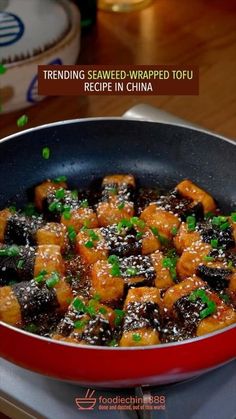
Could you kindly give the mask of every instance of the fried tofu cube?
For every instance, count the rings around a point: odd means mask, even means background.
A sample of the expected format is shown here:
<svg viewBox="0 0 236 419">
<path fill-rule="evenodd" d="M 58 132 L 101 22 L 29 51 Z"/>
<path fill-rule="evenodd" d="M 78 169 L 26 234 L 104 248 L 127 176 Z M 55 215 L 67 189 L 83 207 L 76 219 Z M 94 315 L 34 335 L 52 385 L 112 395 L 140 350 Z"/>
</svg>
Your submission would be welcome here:
<svg viewBox="0 0 236 419">
<path fill-rule="evenodd" d="M 92 265 L 99 260 L 106 260 L 108 257 L 108 249 L 105 241 L 99 229 L 92 229 L 95 238 L 97 235 L 97 240 L 91 240 L 88 232 L 92 230 L 81 230 L 78 234 L 76 238 L 76 252 L 80 255 L 83 262 L 88 265 Z"/>
<path fill-rule="evenodd" d="M 49 244 L 56 245 L 60 246 L 62 252 L 63 252 L 67 249 L 68 245 L 68 241 L 67 230 L 65 226 L 63 225 L 58 223 L 50 222 L 45 225 L 37 231 L 36 236 L 37 244 L 40 245 L 44 245 Z"/>
<path fill-rule="evenodd" d="M 178 191 L 182 196 L 193 200 L 194 202 L 202 204 L 204 209 L 204 213 L 213 212 L 216 210 L 216 204 L 214 200 L 211 195 L 188 179 L 186 179 L 179 183 L 176 187 Z"/>
<path fill-rule="evenodd" d="M 61 278 L 60 280 L 54 287 L 59 305 L 59 309 L 61 312 L 65 312 L 69 305 L 71 300 L 73 299 L 73 295 L 71 287 L 65 279 L 66 278 Z"/>
<path fill-rule="evenodd" d="M 124 279 L 121 277 L 112 276 L 111 271 L 111 265 L 107 261 L 103 260 L 99 260 L 92 266 L 91 271 L 91 280 L 92 290 L 94 294 L 98 294 L 100 297 L 100 301 L 106 303 L 111 303 L 119 300 L 123 297 L 124 291 Z"/>
<path fill-rule="evenodd" d="M 11 216 L 12 214 L 10 210 L 6 208 L 7 209 L 3 209 L 5 210 L 0 211 L 0 243 L 4 243 L 5 236 L 5 232 L 7 225 L 8 220 Z"/>
<path fill-rule="evenodd" d="M 145 222 L 148 227 L 155 228 L 158 230 L 159 234 L 169 239 L 173 238 L 173 230 L 178 228 L 180 224 L 180 220 L 177 215 L 174 214 L 163 209 L 158 207 L 155 203 L 152 203 L 146 207 L 141 213 L 140 218 Z"/>
<path fill-rule="evenodd" d="M 211 247 L 208 243 L 198 242 L 194 244 L 189 248 L 185 249 L 182 254 L 177 263 L 176 269 L 179 276 L 182 279 L 186 278 L 195 274 L 198 267 L 202 262 L 203 264 L 204 259 L 209 253 L 211 251 Z"/>
<path fill-rule="evenodd" d="M 161 298 L 160 293 L 158 289 L 154 287 L 140 287 L 138 288 L 133 288 L 129 289 L 125 302 L 124 307 L 127 307 L 129 303 L 139 302 L 142 303 L 150 302 L 155 303 L 158 305 L 161 305 Z"/>
<path fill-rule="evenodd" d="M 35 205 L 38 210 L 42 211 L 43 209 L 43 202 L 47 197 L 49 194 L 57 190 L 62 188 L 66 189 L 68 185 L 64 182 L 58 182 L 56 183 L 50 180 L 47 180 L 35 187 L 35 192 L 34 190 L 35 198 Z"/>
<path fill-rule="evenodd" d="M 163 262 L 164 258 L 163 253 L 159 251 L 157 251 L 151 255 L 152 262 L 156 273 L 155 284 L 155 286 L 159 289 L 165 289 L 170 287 L 174 285 L 175 284 L 169 269 L 163 266 Z"/>
<path fill-rule="evenodd" d="M 176 248 L 179 253 L 182 253 L 185 249 L 190 247 L 197 242 L 201 242 L 201 237 L 198 231 L 188 231 L 188 228 L 186 223 L 182 222 L 176 236 L 175 236 L 173 240 Z"/>
<path fill-rule="evenodd" d="M 179 283 L 172 286 L 172 287 L 168 288 L 164 295 L 163 300 L 164 311 L 165 310 L 171 312 L 176 301 L 180 299 L 180 298 L 190 294 L 194 290 L 205 286 L 206 285 L 204 281 L 203 281 L 199 278 L 195 276 L 191 277 L 193 278 L 188 278 Z"/>
<path fill-rule="evenodd" d="M 75 209 L 70 211 L 70 216 L 69 218 L 65 218 L 65 214 L 61 216 L 61 223 L 67 227 L 73 227 L 76 233 L 78 233 L 82 227 L 94 228 L 98 227 L 98 221 L 96 213 L 90 208 L 85 208 L 79 207 L 81 208 Z"/>
<path fill-rule="evenodd" d="M 232 308 L 228 306 L 215 294 L 213 292 L 207 291 L 209 298 L 215 302 L 217 307 L 216 312 L 209 316 L 203 319 L 199 324 L 196 333 L 198 337 L 205 334 L 210 333 L 228 326 L 236 322 L 236 311 Z"/>
<path fill-rule="evenodd" d="M 159 335 L 157 331 L 153 329 L 149 328 L 143 328 L 139 329 L 130 331 L 124 331 L 118 346 L 125 347 L 140 346 L 144 346 L 155 345 L 160 343 Z"/>
<path fill-rule="evenodd" d="M 41 273 L 39 272 L 46 271 L 49 275 L 49 273 L 56 272 L 59 274 L 63 275 L 65 268 L 63 259 L 61 254 L 61 250 L 59 246 L 55 245 L 41 245 L 37 247 L 35 258 L 34 273 L 34 277 L 35 277 Z"/>
<path fill-rule="evenodd" d="M 99 226 L 101 226 L 106 227 L 106 226 L 118 223 L 123 219 L 127 219 L 131 218 L 134 214 L 134 204 L 131 202 L 124 202 L 122 207 L 120 207 L 120 202 L 119 197 L 115 196 L 110 198 L 108 202 L 100 202 L 97 207 L 97 215 Z"/>
<path fill-rule="evenodd" d="M 161 244 L 157 237 L 154 234 L 150 229 L 146 227 L 142 238 L 142 255 L 148 255 L 152 253 L 161 248 Z"/>
<path fill-rule="evenodd" d="M 19 303 L 14 293 L 14 292 L 10 286 L 3 286 L 5 287 L 0 287 L 0 321 L 6 322 L 6 323 L 17 326 L 21 326 L 22 322 L 21 312 L 21 308 Z"/>
</svg>

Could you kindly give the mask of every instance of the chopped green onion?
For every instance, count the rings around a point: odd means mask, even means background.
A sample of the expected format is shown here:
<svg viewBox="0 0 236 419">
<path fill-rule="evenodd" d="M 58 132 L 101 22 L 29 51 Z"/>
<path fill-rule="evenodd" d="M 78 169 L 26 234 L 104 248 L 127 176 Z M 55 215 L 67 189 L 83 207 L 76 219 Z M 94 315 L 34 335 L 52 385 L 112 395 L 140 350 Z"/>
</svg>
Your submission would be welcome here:
<svg viewBox="0 0 236 419">
<path fill-rule="evenodd" d="M 6 73 L 7 69 L 4 65 L 5 64 L 0 64 L 0 75 L 2 75 Z"/>
<path fill-rule="evenodd" d="M 60 200 L 64 198 L 65 198 L 65 189 L 63 188 L 59 188 L 61 189 L 56 190 L 55 195 L 56 198 Z"/>
<path fill-rule="evenodd" d="M 124 202 L 120 202 L 122 203 L 118 204 L 118 209 L 121 210 L 125 207 L 125 203 Z"/>
<path fill-rule="evenodd" d="M 8 208 L 10 212 L 15 213 L 16 211 L 16 206 L 12 206 L 14 205 L 8 207 Z"/>
<path fill-rule="evenodd" d="M 125 274 L 129 276 L 133 276 L 137 275 L 138 271 L 138 269 L 134 267 L 129 267 L 130 268 L 127 268 L 125 273 L 127 273 Z"/>
<path fill-rule="evenodd" d="M 13 245 L 7 248 L 0 248 L 0 256 L 3 256 L 14 257 L 19 255 L 20 251 L 19 247 L 15 245 Z"/>
<path fill-rule="evenodd" d="M 71 195 L 72 199 L 76 199 L 74 200 L 78 199 L 78 192 L 76 189 L 71 191 Z"/>
<path fill-rule="evenodd" d="M 214 257 L 210 256 L 204 256 L 203 260 L 207 262 L 209 262 L 214 261 Z"/>
<path fill-rule="evenodd" d="M 138 342 L 140 342 L 142 338 L 140 334 L 138 333 L 134 333 L 132 336 L 133 341 Z"/>
<path fill-rule="evenodd" d="M 168 269 L 173 280 L 174 278 L 174 281 L 177 277 L 176 269 L 176 265 L 178 260 L 178 257 L 174 256 L 168 257 L 168 256 L 163 259 L 162 264 L 163 267 Z M 173 255 L 173 252 L 172 253 Z"/>
<path fill-rule="evenodd" d="M 232 268 L 233 266 L 233 261 L 231 260 L 229 260 L 227 264 L 228 269 L 229 268 Z"/>
<path fill-rule="evenodd" d="M 117 187 L 110 187 L 106 188 L 108 192 L 109 192 L 113 195 L 117 195 L 118 191 Z"/>
<path fill-rule="evenodd" d="M 217 248 L 218 246 L 218 239 L 212 239 L 210 243 L 213 248 Z"/>
<path fill-rule="evenodd" d="M 27 115 L 22 115 L 22 116 L 18 118 L 17 122 L 17 126 L 20 127 L 21 127 L 25 126 L 28 122 L 29 119 Z"/>
<path fill-rule="evenodd" d="M 190 301 L 194 301 L 198 298 L 199 298 L 204 302 L 206 303 L 208 301 L 208 297 L 205 290 L 203 289 L 197 289 L 193 291 L 192 291 L 188 298 L 189 298 Z"/>
<path fill-rule="evenodd" d="M 211 218 L 215 215 L 210 211 L 206 213 L 204 217 L 206 220 L 212 219 Z"/>
<path fill-rule="evenodd" d="M 236 212 L 232 212 L 231 214 L 231 218 L 233 222 L 236 222 Z"/>
<path fill-rule="evenodd" d="M 94 244 L 92 240 L 89 240 L 84 244 L 86 248 L 93 248 L 94 246 Z"/>
<path fill-rule="evenodd" d="M 46 160 L 48 160 L 50 157 L 51 152 L 49 147 L 44 147 L 42 150 L 42 157 Z"/>
<path fill-rule="evenodd" d="M 73 226 L 68 226 L 67 229 L 68 232 L 68 236 L 71 242 L 74 242 L 77 234 L 76 233 L 76 232 Z"/>
<path fill-rule="evenodd" d="M 118 344 L 117 340 L 113 339 L 112 340 L 108 345 L 108 346 L 113 347 L 117 347 L 118 345 Z"/>
<path fill-rule="evenodd" d="M 117 277 L 121 275 L 120 268 L 118 264 L 113 264 L 111 270 L 111 275 Z"/>
<path fill-rule="evenodd" d="M 212 314 L 216 311 L 216 303 L 213 301 L 209 300 L 209 302 L 207 304 L 207 308 L 203 309 L 199 314 L 200 318 L 202 319 Z"/>
<path fill-rule="evenodd" d="M 171 231 L 172 235 L 175 236 L 178 232 L 178 228 L 177 227 L 173 227 Z"/>
<path fill-rule="evenodd" d="M 228 221 L 220 225 L 220 230 L 224 231 L 225 230 L 229 228 L 230 226 L 229 222 Z"/>
<path fill-rule="evenodd" d="M 99 301 L 101 300 L 101 296 L 97 293 L 95 294 L 94 294 L 92 298 L 93 300 L 98 302 Z"/>
<path fill-rule="evenodd" d="M 79 320 L 75 322 L 74 321 L 74 325 L 75 329 L 82 329 L 88 322 L 88 320 Z"/>
<path fill-rule="evenodd" d="M 131 228 L 132 226 L 132 224 L 130 220 L 126 219 L 122 219 L 117 225 L 117 229 L 119 233 L 123 228 Z"/>
<path fill-rule="evenodd" d="M 55 183 L 59 183 L 68 181 L 67 180 L 67 177 L 65 176 L 60 176 L 56 178 L 52 181 Z"/>
<path fill-rule="evenodd" d="M 95 230 L 87 230 L 87 232 L 92 241 L 97 241 L 99 240 L 99 236 L 93 231 Z"/>
<path fill-rule="evenodd" d="M 111 255 L 110 257 L 109 255 L 108 262 L 111 264 L 119 263 L 119 258 L 115 255 Z"/>
<path fill-rule="evenodd" d="M 116 327 L 120 326 L 125 315 L 125 311 L 124 310 L 116 309 L 114 310 L 115 318 L 114 323 Z"/>
<path fill-rule="evenodd" d="M 80 207 L 83 208 L 88 208 L 89 204 L 88 205 L 88 200 L 86 199 L 80 202 Z"/>
<path fill-rule="evenodd" d="M 46 274 L 47 276 L 47 271 L 45 270 L 40 271 L 39 274 L 33 279 L 38 283 L 40 283 L 44 281 L 45 279 Z"/>
<path fill-rule="evenodd" d="M 226 294 L 221 294 L 219 295 L 222 300 L 227 304 L 228 303 L 230 303 L 230 299 L 228 295 Z"/>
<path fill-rule="evenodd" d="M 71 219 L 71 212 L 67 210 L 63 212 L 63 215 L 64 219 L 69 220 Z"/>
<path fill-rule="evenodd" d="M 22 269 L 25 263 L 26 262 L 22 259 L 20 259 L 17 264 L 17 269 Z"/>
<path fill-rule="evenodd" d="M 163 246 L 167 246 L 169 243 L 169 238 L 168 240 L 165 236 L 161 235 L 156 227 L 151 227 L 151 230 L 153 233 L 158 239 Z"/>
<path fill-rule="evenodd" d="M 219 226 L 224 223 L 227 222 L 227 218 L 224 216 L 216 216 L 218 217 L 213 217 L 211 222 L 212 222 L 213 225 L 218 226 Z"/>
<path fill-rule="evenodd" d="M 26 325 L 24 329 L 29 332 L 32 333 L 37 333 L 38 329 L 37 325 L 36 325 L 33 323 Z"/>
<path fill-rule="evenodd" d="M 51 202 L 53 203 L 50 203 L 48 208 L 50 212 L 54 212 L 57 208 L 57 204 L 59 204 L 55 201 Z"/>
<path fill-rule="evenodd" d="M 77 297 L 76 297 L 73 302 L 72 304 L 74 309 L 78 311 L 78 312 L 82 312 L 85 313 L 86 311 L 86 307 L 82 300 Z"/>
<path fill-rule="evenodd" d="M 142 238 L 144 234 L 143 232 L 137 232 L 136 237 L 138 240 Z"/>
<path fill-rule="evenodd" d="M 52 288 L 60 281 L 60 277 L 58 273 L 57 272 L 53 272 L 50 276 L 46 281 L 46 286 L 47 284 L 48 288 Z"/>
<path fill-rule="evenodd" d="M 86 306 L 86 311 L 91 317 L 96 315 L 96 303 L 98 303 L 94 300 L 92 298 L 89 302 L 87 308 Z"/>
<path fill-rule="evenodd" d="M 190 232 L 193 231 L 195 231 L 196 225 L 196 217 L 194 216 L 188 216 L 186 220 L 188 228 L 189 233 Z"/>
<path fill-rule="evenodd" d="M 39 214 L 36 209 L 35 205 L 32 203 L 28 203 L 25 207 L 23 211 L 23 213 L 27 216 L 31 217 L 32 216 L 39 216 Z"/>
<path fill-rule="evenodd" d="M 141 229 L 145 228 L 145 222 L 137 217 L 133 217 L 129 219 L 131 220 L 130 221 L 132 225 L 140 227 Z"/>
<path fill-rule="evenodd" d="M 103 315 L 107 314 L 107 309 L 103 307 L 100 307 L 99 309 L 99 313 L 103 314 Z"/>
</svg>

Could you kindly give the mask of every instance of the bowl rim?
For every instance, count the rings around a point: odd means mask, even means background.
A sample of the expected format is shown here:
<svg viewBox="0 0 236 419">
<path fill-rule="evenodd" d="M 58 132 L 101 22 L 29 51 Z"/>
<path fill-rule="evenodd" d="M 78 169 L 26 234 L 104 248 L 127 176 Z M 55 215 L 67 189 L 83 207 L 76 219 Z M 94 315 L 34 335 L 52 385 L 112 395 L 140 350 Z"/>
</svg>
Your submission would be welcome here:
<svg viewBox="0 0 236 419">
<path fill-rule="evenodd" d="M 45 50 L 37 54 L 25 59 L 17 61 L 13 61 L 12 63 L 6 63 L 5 65 L 7 69 L 6 75 L 10 70 L 16 69 L 15 68 L 30 64 L 35 62 L 40 61 L 49 55 L 53 54 L 60 49 L 63 49 L 67 45 L 78 35 L 80 35 L 81 28 L 80 21 L 81 21 L 80 16 L 80 12 L 78 8 L 75 4 L 69 1 L 63 0 L 59 0 L 64 8 L 67 14 L 69 20 L 70 26 L 67 33 L 56 43 Z"/>
</svg>

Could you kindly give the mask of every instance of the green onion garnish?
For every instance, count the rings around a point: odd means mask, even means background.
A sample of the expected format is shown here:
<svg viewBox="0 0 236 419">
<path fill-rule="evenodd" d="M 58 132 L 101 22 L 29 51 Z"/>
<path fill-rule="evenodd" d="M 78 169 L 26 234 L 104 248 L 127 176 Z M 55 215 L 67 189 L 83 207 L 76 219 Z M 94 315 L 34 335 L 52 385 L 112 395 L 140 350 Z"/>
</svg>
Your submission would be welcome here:
<svg viewBox="0 0 236 419">
<path fill-rule="evenodd" d="M 94 244 L 92 240 L 89 240 L 84 244 L 86 248 L 93 248 L 94 246 Z"/>
<path fill-rule="evenodd" d="M 113 347 L 117 347 L 118 345 L 118 344 L 117 340 L 113 339 L 112 340 L 108 345 L 108 346 Z"/>
<path fill-rule="evenodd" d="M 233 261 L 231 260 L 229 260 L 227 264 L 228 269 L 229 268 L 232 268 L 233 266 Z"/>
<path fill-rule="evenodd" d="M 196 225 L 196 217 L 194 216 L 188 216 L 186 220 L 188 229 L 189 232 L 194 231 L 195 231 Z"/>
<path fill-rule="evenodd" d="M 15 213 L 16 211 L 16 206 L 12 205 L 13 206 L 9 206 L 8 208 L 10 212 Z"/>
<path fill-rule="evenodd" d="M 20 252 L 20 248 L 18 246 L 14 245 L 11 246 L 7 248 L 0 249 L 0 256 L 4 256 L 13 257 L 18 256 Z"/>
<path fill-rule="evenodd" d="M 173 280 L 174 278 L 174 281 L 177 277 L 176 269 L 176 265 L 178 260 L 178 257 L 174 256 L 170 257 L 165 257 L 162 262 L 162 265 L 163 267 L 168 269 Z"/>
<path fill-rule="evenodd" d="M 17 126 L 20 127 L 21 127 L 25 126 L 28 122 L 29 119 L 27 115 L 22 115 L 22 116 L 18 118 L 17 122 Z"/>
<path fill-rule="evenodd" d="M 129 276 L 133 276 L 137 275 L 138 271 L 138 269 L 134 267 L 129 267 L 128 269 L 127 267 L 125 274 Z"/>
<path fill-rule="evenodd" d="M 236 212 L 232 212 L 231 214 L 231 218 L 233 222 L 236 222 Z"/>
<path fill-rule="evenodd" d="M 175 236 L 178 232 L 178 228 L 177 227 L 173 227 L 171 231 L 172 235 Z"/>
<path fill-rule="evenodd" d="M 80 202 L 80 207 L 83 208 L 88 208 L 89 204 L 88 205 L 88 201 L 89 200 L 85 199 L 84 200 Z"/>
<path fill-rule="evenodd" d="M 111 274 L 112 276 L 117 277 L 121 275 L 120 268 L 118 264 L 113 264 L 111 270 Z"/>
<path fill-rule="evenodd" d="M 138 342 L 140 342 L 142 338 L 140 334 L 138 333 L 134 333 L 132 336 L 133 341 Z"/>
<path fill-rule="evenodd" d="M 214 214 L 213 213 L 209 211 L 209 212 L 206 213 L 204 217 L 207 221 L 208 220 L 212 218 L 213 216 L 214 218 Z"/>
<path fill-rule="evenodd" d="M 203 259 L 204 261 L 209 262 L 214 261 L 214 257 L 210 256 L 204 256 Z"/>
<path fill-rule="evenodd" d="M 57 202 L 56 201 L 52 201 L 54 202 L 50 203 L 48 208 L 50 212 L 54 212 L 57 208 Z"/>
<path fill-rule="evenodd" d="M 138 226 L 139 228 L 144 229 L 145 227 L 145 222 L 137 217 L 132 217 L 131 216 L 130 221 L 133 226 Z"/>
<path fill-rule="evenodd" d="M 47 271 L 45 270 L 40 271 L 39 274 L 33 279 L 38 283 L 40 283 L 44 281 L 45 279 L 46 274 L 47 276 Z"/>
<path fill-rule="evenodd" d="M 65 189 L 63 188 L 59 188 L 61 189 L 56 190 L 55 195 L 56 198 L 60 200 L 64 198 L 65 198 Z"/>
<path fill-rule="evenodd" d="M 58 183 L 65 182 L 67 181 L 67 177 L 65 176 L 60 176 L 54 179 L 53 180 L 54 183 Z"/>
<path fill-rule="evenodd" d="M 29 332 L 32 333 L 37 333 L 38 329 L 37 325 L 33 324 L 35 323 L 31 323 L 27 325 L 26 325 L 24 329 Z"/>
<path fill-rule="evenodd" d="M 53 272 L 50 276 L 46 281 L 46 286 L 47 284 L 48 288 L 52 288 L 60 281 L 60 277 L 58 273 L 57 272 Z"/>
<path fill-rule="evenodd" d="M 90 229 L 88 230 L 87 231 L 87 232 L 89 236 L 92 241 L 97 241 L 99 240 L 99 236 L 93 231 L 95 230 Z"/>
<path fill-rule="evenodd" d="M 216 304 L 214 301 L 210 300 L 206 293 L 206 291 L 202 289 L 198 289 L 193 291 L 192 292 L 188 297 L 190 301 L 194 301 L 198 298 L 200 298 L 201 301 L 207 305 L 207 307 L 201 311 L 200 311 L 199 315 L 201 319 L 202 319 L 212 314 L 216 311 Z"/>
<path fill-rule="evenodd" d="M 7 69 L 4 65 L 5 64 L 0 64 L 0 75 L 2 75 L 6 73 Z"/>
<path fill-rule="evenodd" d="M 142 238 L 144 234 L 143 232 L 137 232 L 136 237 L 138 240 Z"/>
<path fill-rule="evenodd" d="M 125 204 L 124 202 L 120 202 L 122 203 L 118 204 L 118 209 L 121 210 L 124 208 Z"/>
<path fill-rule="evenodd" d="M 218 239 L 212 239 L 210 243 L 213 248 L 217 248 L 218 246 Z"/>
<path fill-rule="evenodd" d="M 103 307 L 100 307 L 99 309 L 99 313 L 103 314 L 103 315 L 107 314 L 107 309 Z"/>
<path fill-rule="evenodd" d="M 17 264 L 17 269 L 22 269 L 25 263 L 26 262 L 22 259 L 20 259 Z"/>
<path fill-rule="evenodd" d="M 228 221 L 220 225 L 220 230 L 224 231 L 225 230 L 229 228 L 230 226 L 229 222 Z"/>
<path fill-rule="evenodd" d="M 44 147 L 42 150 L 42 157 L 46 160 L 48 160 L 50 157 L 51 152 L 49 147 Z"/>
<path fill-rule="evenodd" d="M 82 300 L 77 297 L 76 297 L 73 302 L 72 304 L 74 309 L 79 312 L 81 312 L 85 313 L 86 311 L 86 307 Z"/>
<path fill-rule="evenodd" d="M 212 222 L 213 225 L 218 226 L 219 226 L 227 221 L 227 218 L 224 216 L 218 216 L 216 217 L 217 216 L 213 217 L 211 222 Z"/>
<path fill-rule="evenodd" d="M 63 215 L 64 219 L 69 220 L 71 219 L 71 212 L 67 210 L 63 212 Z"/>
<path fill-rule="evenodd" d="M 76 199 L 74 200 L 78 199 L 78 192 L 76 189 L 71 191 L 71 195 L 72 199 Z"/>
<path fill-rule="evenodd" d="M 97 302 L 101 300 L 101 296 L 97 293 L 95 293 L 92 298 L 93 300 Z"/>
<path fill-rule="evenodd" d="M 125 311 L 124 310 L 116 309 L 114 310 L 115 318 L 114 322 L 116 327 L 120 326 L 125 315 Z"/>
<path fill-rule="evenodd" d="M 151 230 L 153 233 L 158 239 L 163 246 L 165 246 L 169 245 L 169 239 L 168 239 L 159 233 L 158 229 L 155 227 L 151 227 Z"/>
<path fill-rule="evenodd" d="M 88 322 L 88 320 L 79 320 L 75 322 L 74 321 L 74 325 L 75 329 L 82 329 Z"/>
<path fill-rule="evenodd" d="M 126 219 L 122 219 L 117 225 L 117 229 L 119 233 L 123 228 L 131 228 L 132 226 L 132 224 L 130 220 Z"/>
<path fill-rule="evenodd" d="M 227 304 L 228 303 L 230 303 L 230 299 L 228 295 L 226 294 L 219 294 L 220 298 Z"/>
<path fill-rule="evenodd" d="M 108 262 L 111 264 L 119 263 L 119 258 L 115 255 L 111 255 L 110 257 L 109 255 Z"/>
<path fill-rule="evenodd" d="M 77 234 L 76 233 L 76 232 L 73 226 L 68 226 L 67 229 L 68 232 L 68 236 L 71 242 L 74 242 Z"/>
<path fill-rule="evenodd" d="M 117 187 L 108 187 L 105 189 L 113 195 L 117 195 L 118 191 Z"/>
<path fill-rule="evenodd" d="M 24 208 L 23 213 L 27 216 L 31 217 L 32 216 L 37 216 L 38 218 L 39 214 L 36 209 L 35 205 L 32 203 L 28 203 Z"/>
</svg>

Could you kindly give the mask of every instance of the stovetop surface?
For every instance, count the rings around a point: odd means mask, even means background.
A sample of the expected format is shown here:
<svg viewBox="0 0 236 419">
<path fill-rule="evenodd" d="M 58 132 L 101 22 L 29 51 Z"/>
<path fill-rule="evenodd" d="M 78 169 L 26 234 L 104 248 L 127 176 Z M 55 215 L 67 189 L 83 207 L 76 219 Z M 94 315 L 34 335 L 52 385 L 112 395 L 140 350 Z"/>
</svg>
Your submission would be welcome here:
<svg viewBox="0 0 236 419">
<path fill-rule="evenodd" d="M 90 418 L 133 419 L 141 418 L 164 419 L 236 419 L 236 360 L 230 363 L 194 379 L 184 382 L 165 386 L 151 387 L 147 390 L 153 396 L 165 396 L 165 410 L 138 412 L 134 410 L 106 411 L 100 409 L 99 396 L 107 397 L 124 396 L 137 396 L 137 390 L 133 389 L 95 390 L 96 404 L 94 410 L 84 411 L 77 408 L 75 398 L 85 397 L 87 389 L 73 384 L 62 382 L 33 373 L 16 366 L 4 360 L 0 360 L 0 396 L 3 401 L 11 402 L 14 407 L 19 408 L 36 418 L 59 419 L 71 419 L 75 418 L 86 419 Z"/>
</svg>

